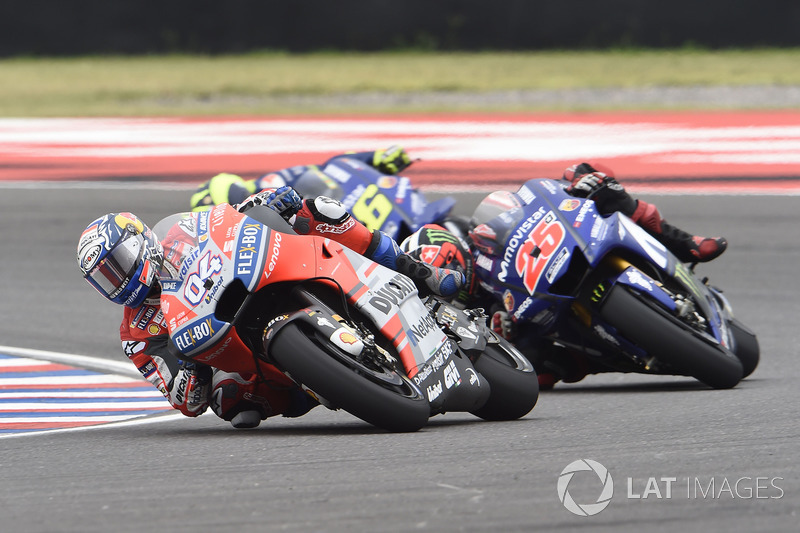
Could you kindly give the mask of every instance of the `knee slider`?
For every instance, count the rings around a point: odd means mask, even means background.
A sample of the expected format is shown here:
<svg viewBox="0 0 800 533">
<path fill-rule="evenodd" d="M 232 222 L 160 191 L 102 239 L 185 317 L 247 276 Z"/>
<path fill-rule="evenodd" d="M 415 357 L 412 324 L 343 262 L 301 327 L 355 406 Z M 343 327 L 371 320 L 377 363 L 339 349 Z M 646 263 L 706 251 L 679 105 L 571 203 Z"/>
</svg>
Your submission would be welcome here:
<svg viewBox="0 0 800 533">
<path fill-rule="evenodd" d="M 343 205 L 336 200 L 323 196 L 318 196 L 308 203 L 308 206 L 314 216 L 317 220 L 331 224 L 340 224 L 346 221 L 350 216 Z"/>
<path fill-rule="evenodd" d="M 248 379 L 239 373 L 231 373 L 217 370 L 214 374 L 212 381 L 213 390 L 211 404 L 212 411 L 223 420 L 230 421 L 242 411 L 251 410 L 259 411 L 262 420 L 275 413 L 268 399 L 261 394 L 255 379 Z"/>
</svg>

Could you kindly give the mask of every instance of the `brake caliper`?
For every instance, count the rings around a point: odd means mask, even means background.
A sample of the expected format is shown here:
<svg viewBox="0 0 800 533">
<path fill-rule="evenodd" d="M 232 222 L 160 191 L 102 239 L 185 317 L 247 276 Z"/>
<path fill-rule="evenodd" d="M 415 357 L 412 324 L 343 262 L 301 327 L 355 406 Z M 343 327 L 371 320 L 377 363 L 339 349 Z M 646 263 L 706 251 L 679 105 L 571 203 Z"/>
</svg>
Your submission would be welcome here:
<svg viewBox="0 0 800 533">
<path fill-rule="evenodd" d="M 676 306 L 677 316 L 688 323 L 692 324 L 695 328 L 703 330 L 706 326 L 706 319 L 696 312 L 696 308 L 695 304 L 692 300 L 681 294 L 674 294 L 673 299 Z"/>
</svg>

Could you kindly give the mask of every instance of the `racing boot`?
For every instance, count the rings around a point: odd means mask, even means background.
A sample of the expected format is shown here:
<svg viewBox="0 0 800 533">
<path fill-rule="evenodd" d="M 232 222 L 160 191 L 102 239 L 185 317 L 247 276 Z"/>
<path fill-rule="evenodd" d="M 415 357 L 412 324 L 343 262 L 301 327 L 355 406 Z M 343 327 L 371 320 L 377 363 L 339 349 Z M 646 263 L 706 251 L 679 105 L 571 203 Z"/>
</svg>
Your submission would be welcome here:
<svg viewBox="0 0 800 533">
<path fill-rule="evenodd" d="M 215 370 L 212 379 L 212 391 L 210 406 L 213 412 L 222 419 L 230 422 L 232 426 L 238 429 L 254 428 L 260 425 L 261 421 L 275 415 L 289 413 L 287 416 L 300 416 L 293 411 L 298 411 L 292 388 L 296 386 L 283 374 L 270 365 L 262 364 L 260 370 L 261 376 L 254 374 L 229 372 Z M 314 405 L 309 405 L 301 414 L 308 411 Z"/>
<path fill-rule="evenodd" d="M 613 372 L 614 370 L 591 360 L 588 356 L 579 350 L 555 346 L 550 346 L 532 354 L 524 351 L 532 363 L 537 373 L 540 390 L 551 390 L 559 382 L 572 384 L 579 382 L 588 376 L 608 372 Z"/>
<path fill-rule="evenodd" d="M 562 348 L 550 347 L 551 348 L 538 354 L 531 360 L 537 373 L 540 390 L 550 390 L 560 381 L 566 383 L 576 383 L 585 378 L 588 374 L 593 373 L 589 367 L 589 363 L 585 356 L 577 352 Z"/>
<path fill-rule="evenodd" d="M 630 216 L 634 221 L 668 248 L 681 262 L 708 262 L 720 256 L 727 249 L 727 240 L 722 237 L 707 237 L 695 236 L 670 224 L 662 219 L 658 209 L 654 205 L 638 200 L 636 209 Z"/>
<path fill-rule="evenodd" d="M 457 270 L 436 267 L 416 259 L 410 255 L 403 252 L 395 241 L 376 229 L 373 233 L 372 241 L 364 254 L 372 260 L 396 271 L 406 275 L 414 281 L 423 296 L 431 293 L 447 298 L 454 297 L 465 284 L 465 279 L 463 274 Z"/>
</svg>

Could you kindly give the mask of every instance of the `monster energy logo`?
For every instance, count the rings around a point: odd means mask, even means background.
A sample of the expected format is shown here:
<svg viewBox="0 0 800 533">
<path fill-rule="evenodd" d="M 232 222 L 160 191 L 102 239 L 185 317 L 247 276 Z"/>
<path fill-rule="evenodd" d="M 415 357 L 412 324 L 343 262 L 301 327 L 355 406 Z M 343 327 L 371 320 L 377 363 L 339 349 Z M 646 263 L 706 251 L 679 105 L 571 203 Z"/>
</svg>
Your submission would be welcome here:
<svg viewBox="0 0 800 533">
<path fill-rule="evenodd" d="M 591 300 L 596 303 L 601 300 L 606 291 L 606 287 L 603 283 L 599 283 L 594 289 L 591 296 Z"/>
<path fill-rule="evenodd" d="M 426 236 L 431 244 L 435 244 L 438 242 L 447 242 L 456 243 L 457 241 L 455 237 L 449 232 L 445 230 L 426 229 Z"/>
<path fill-rule="evenodd" d="M 675 277 L 679 280 L 698 298 L 702 298 L 702 293 L 696 282 L 696 280 L 683 263 L 676 263 Z"/>
</svg>

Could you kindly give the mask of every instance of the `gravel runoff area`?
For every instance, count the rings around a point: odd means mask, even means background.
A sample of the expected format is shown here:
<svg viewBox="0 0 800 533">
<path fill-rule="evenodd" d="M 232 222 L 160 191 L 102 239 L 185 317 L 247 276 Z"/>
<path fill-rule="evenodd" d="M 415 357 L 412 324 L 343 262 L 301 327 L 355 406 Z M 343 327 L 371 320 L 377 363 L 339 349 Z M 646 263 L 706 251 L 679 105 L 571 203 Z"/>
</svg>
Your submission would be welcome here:
<svg viewBox="0 0 800 533">
<path fill-rule="evenodd" d="M 782 86 L 754 85 L 750 86 L 718 86 L 627 88 L 594 88 L 551 90 L 511 90 L 484 92 L 439 91 L 398 93 L 382 92 L 370 92 L 327 95 L 292 95 L 261 97 L 211 97 L 202 99 L 203 104 L 217 104 L 221 103 L 247 105 L 269 104 L 320 109 L 386 107 L 393 107 L 397 110 L 425 108 L 484 110 L 489 111 L 506 108 L 539 110 L 636 109 L 781 109 L 800 108 L 800 86 Z M 186 100 L 177 99 L 169 104 L 180 106 Z"/>
</svg>

